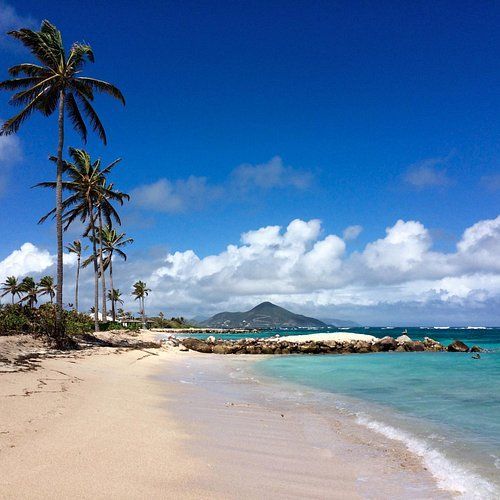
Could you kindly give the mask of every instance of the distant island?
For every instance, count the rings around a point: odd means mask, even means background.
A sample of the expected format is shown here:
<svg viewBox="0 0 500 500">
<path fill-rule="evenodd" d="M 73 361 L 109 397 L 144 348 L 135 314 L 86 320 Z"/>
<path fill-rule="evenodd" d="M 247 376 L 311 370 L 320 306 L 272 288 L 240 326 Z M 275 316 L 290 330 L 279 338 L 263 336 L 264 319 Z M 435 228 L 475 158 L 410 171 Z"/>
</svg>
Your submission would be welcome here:
<svg viewBox="0 0 500 500">
<path fill-rule="evenodd" d="M 263 302 L 247 312 L 222 312 L 217 314 L 206 320 L 198 322 L 200 326 L 216 328 L 295 328 L 299 327 L 306 328 L 315 328 L 328 327 L 330 325 L 318 319 L 294 313 L 270 302 Z"/>
</svg>

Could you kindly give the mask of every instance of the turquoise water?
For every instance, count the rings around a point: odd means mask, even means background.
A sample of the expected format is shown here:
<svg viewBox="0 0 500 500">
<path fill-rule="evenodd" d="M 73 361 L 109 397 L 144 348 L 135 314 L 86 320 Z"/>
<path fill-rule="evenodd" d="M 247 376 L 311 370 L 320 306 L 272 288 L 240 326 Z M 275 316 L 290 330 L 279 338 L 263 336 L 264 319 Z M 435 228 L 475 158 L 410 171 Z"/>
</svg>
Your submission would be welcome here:
<svg viewBox="0 0 500 500">
<path fill-rule="evenodd" d="M 421 352 L 415 353 L 385 353 L 339 356 L 275 356 L 257 364 L 257 372 L 296 385 L 307 387 L 316 395 L 313 403 L 324 406 L 332 405 L 354 415 L 358 422 L 377 432 L 405 443 L 408 448 L 421 456 L 442 487 L 458 491 L 466 498 L 500 498 L 500 329 L 480 330 L 433 330 L 408 329 L 411 337 L 415 339 L 430 336 L 446 344 L 454 338 L 489 349 L 479 360 L 472 359 L 470 354 Z M 369 334 L 398 336 L 402 330 L 370 329 Z M 353 328 L 349 330 L 364 333 L 368 330 Z"/>
</svg>

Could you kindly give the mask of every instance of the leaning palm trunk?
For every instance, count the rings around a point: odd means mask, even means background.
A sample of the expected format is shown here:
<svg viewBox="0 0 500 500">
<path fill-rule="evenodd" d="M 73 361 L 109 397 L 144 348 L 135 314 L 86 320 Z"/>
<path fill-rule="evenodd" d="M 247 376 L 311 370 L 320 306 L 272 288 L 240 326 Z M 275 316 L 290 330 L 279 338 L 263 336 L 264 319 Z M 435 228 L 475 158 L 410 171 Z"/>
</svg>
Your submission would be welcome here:
<svg viewBox="0 0 500 500">
<path fill-rule="evenodd" d="M 98 317 L 99 311 L 99 282 L 97 257 L 96 234 L 94 219 L 93 208 L 89 201 L 89 207 L 90 221 L 92 237 L 93 252 L 94 282 L 94 321 L 95 331 L 98 332 L 99 330 L 99 321 Z"/>
<path fill-rule="evenodd" d="M 64 334 L 62 326 L 63 294 L 63 234 L 62 211 L 62 186 L 63 164 L 64 130 L 64 109 L 65 97 L 64 90 L 61 89 L 59 99 L 59 112 L 58 121 L 59 135 L 57 161 L 56 194 L 56 222 L 57 244 L 57 272 L 56 295 L 56 315 L 55 336 L 60 337 Z"/>
<path fill-rule="evenodd" d="M 100 243 L 99 260 L 100 271 L 102 288 L 102 321 L 107 321 L 107 307 L 106 284 L 106 279 L 104 269 L 104 264 L 103 241 L 103 230 L 102 213 L 100 205 L 98 209 L 99 225 L 99 239 Z"/>
</svg>

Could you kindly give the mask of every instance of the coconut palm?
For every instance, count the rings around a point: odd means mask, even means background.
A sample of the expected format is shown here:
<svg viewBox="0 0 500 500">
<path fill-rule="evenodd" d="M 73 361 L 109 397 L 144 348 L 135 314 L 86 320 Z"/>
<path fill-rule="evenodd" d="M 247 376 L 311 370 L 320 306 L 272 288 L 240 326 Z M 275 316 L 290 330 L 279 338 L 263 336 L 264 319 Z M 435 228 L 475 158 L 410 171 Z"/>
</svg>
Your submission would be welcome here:
<svg viewBox="0 0 500 500">
<path fill-rule="evenodd" d="M 108 225 L 103 228 L 102 234 L 103 250 L 106 257 L 104 264 L 105 267 L 109 268 L 110 284 L 111 289 L 114 289 L 113 278 L 113 256 L 116 254 L 124 260 L 126 260 L 127 256 L 122 249 L 123 247 L 134 242 L 132 238 L 127 238 L 125 233 L 119 233 L 109 225 Z M 114 322 L 116 319 L 115 302 L 112 298 L 111 300 L 112 316 Z"/>
<path fill-rule="evenodd" d="M 20 284 L 15 276 L 8 276 L 2 286 L 1 290 L 3 291 L 1 297 L 3 297 L 10 293 L 12 297 L 12 304 L 14 304 L 15 297 L 17 294 L 18 298 L 21 294 L 20 288 Z"/>
<path fill-rule="evenodd" d="M 121 298 L 122 296 L 121 290 L 112 288 L 108 291 L 108 299 L 112 304 L 112 313 L 113 317 L 112 321 L 114 322 L 116 321 L 115 306 L 116 303 L 123 305 L 125 301 Z"/>
<path fill-rule="evenodd" d="M 32 309 L 38 301 L 38 293 L 39 291 L 36 283 L 32 277 L 25 277 L 22 281 L 19 288 L 20 292 L 24 294 L 24 295 L 20 300 L 21 303 L 26 302 Z"/>
<path fill-rule="evenodd" d="M 75 310 L 78 311 L 79 287 L 79 276 L 80 272 L 81 264 L 82 251 L 85 251 L 88 247 L 86 246 L 82 248 L 82 244 L 80 240 L 74 240 L 73 243 L 66 245 L 66 248 L 70 254 L 71 253 L 75 254 L 77 257 L 76 279 L 75 284 Z"/>
<path fill-rule="evenodd" d="M 147 287 L 146 283 L 140 280 L 133 284 L 133 290 L 132 295 L 135 296 L 135 300 L 139 300 L 141 311 L 140 311 L 142 318 L 143 328 L 146 328 L 145 304 L 145 298 L 149 293 L 152 290 Z"/>
<path fill-rule="evenodd" d="M 52 276 L 43 276 L 39 282 L 38 287 L 38 291 L 40 295 L 49 295 L 51 305 L 53 303 L 53 299 L 55 295 L 56 291 L 56 285 L 54 284 L 54 280 Z"/>
<path fill-rule="evenodd" d="M 99 330 L 98 318 L 99 304 L 99 283 L 98 254 L 97 245 L 98 241 L 97 228 L 97 222 L 98 216 L 97 209 L 100 205 L 106 223 L 111 224 L 112 220 L 119 224 L 121 223 L 120 217 L 111 202 L 115 201 L 121 204 L 130 196 L 113 189 L 114 186 L 105 184 L 105 178 L 120 160 L 116 160 L 101 170 L 101 159 L 93 161 L 88 153 L 82 149 L 70 148 L 69 155 L 73 162 L 64 162 L 64 168 L 69 180 L 63 182 L 63 188 L 71 194 L 62 202 L 64 229 L 66 229 L 77 219 L 88 225 L 84 235 L 89 236 L 93 250 L 93 257 L 91 261 L 94 265 L 94 316 L 95 330 Z M 56 188 L 56 182 L 43 182 L 36 185 L 40 187 Z M 40 224 L 55 214 L 57 210 L 54 209 L 40 219 Z"/>
<path fill-rule="evenodd" d="M 90 46 L 84 43 L 74 42 L 67 53 L 64 48 L 62 36 L 59 30 L 48 21 L 44 19 L 39 32 L 28 29 L 13 30 L 8 33 L 27 47 L 40 64 L 26 63 L 15 65 L 8 70 L 12 78 L 0 83 L 0 89 L 17 91 L 10 100 L 13 105 L 23 106 L 22 110 L 4 123 L 0 130 L 0 135 L 8 135 L 17 132 L 23 122 L 37 110 L 46 116 L 51 116 L 58 109 L 58 139 L 56 181 L 56 221 L 57 243 L 57 296 L 56 335 L 60 334 L 63 300 L 63 249 L 62 190 L 64 135 L 64 119 L 66 113 L 73 127 L 86 143 L 87 129 L 81 110 L 98 136 L 106 144 L 106 133 L 99 117 L 91 104 L 94 99 L 94 92 L 105 93 L 125 103 L 124 97 L 118 88 L 105 81 L 82 76 L 82 71 L 86 62 L 94 62 L 94 55 Z"/>
<path fill-rule="evenodd" d="M 103 234 L 104 228 L 103 219 L 105 218 L 108 225 L 110 228 L 112 215 L 110 212 L 110 208 L 112 208 L 110 193 L 113 195 L 113 200 L 117 200 L 122 204 L 125 199 L 129 200 L 129 195 L 115 190 L 113 184 L 106 185 L 106 180 L 104 177 L 102 188 L 97 206 L 97 215 L 99 226 L 99 262 L 102 290 L 103 312 L 103 316 L 107 318 L 106 301 L 106 284 L 105 265 L 104 238 Z M 122 160 L 118 159 L 113 162 L 113 166 Z M 113 284 L 111 281 L 110 285 L 113 289 Z"/>
</svg>

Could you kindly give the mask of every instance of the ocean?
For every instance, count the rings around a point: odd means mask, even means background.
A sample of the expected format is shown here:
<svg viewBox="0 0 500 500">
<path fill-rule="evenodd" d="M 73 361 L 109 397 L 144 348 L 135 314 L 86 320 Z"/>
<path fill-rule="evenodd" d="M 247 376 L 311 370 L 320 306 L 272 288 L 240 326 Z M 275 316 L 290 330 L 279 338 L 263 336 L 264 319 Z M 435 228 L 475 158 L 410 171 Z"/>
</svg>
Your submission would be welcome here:
<svg viewBox="0 0 500 500">
<path fill-rule="evenodd" d="M 323 408 L 333 407 L 352 416 L 362 425 L 377 433 L 404 443 L 409 450 L 422 457 L 424 464 L 433 474 L 442 488 L 458 492 L 465 498 L 500 498 L 500 328 L 459 328 L 407 328 L 409 336 L 415 340 L 428 336 L 446 344 L 455 339 L 461 339 L 470 346 L 477 345 L 488 350 L 478 359 L 472 359 L 471 354 L 426 352 L 402 353 L 395 352 L 352 355 L 296 356 L 274 356 L 259 362 L 255 366 L 256 375 L 281 380 L 284 392 L 289 388 L 289 396 L 304 399 Z M 380 338 L 388 334 L 395 337 L 403 333 L 403 328 L 349 328 L 341 331 L 372 334 Z M 267 331 L 258 336 L 273 336 L 277 331 Z M 299 334 L 312 333 L 300 330 Z"/>
</svg>

